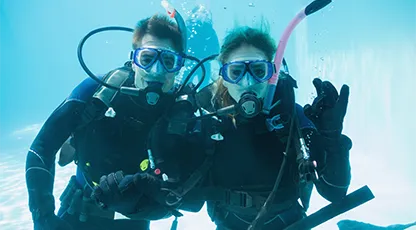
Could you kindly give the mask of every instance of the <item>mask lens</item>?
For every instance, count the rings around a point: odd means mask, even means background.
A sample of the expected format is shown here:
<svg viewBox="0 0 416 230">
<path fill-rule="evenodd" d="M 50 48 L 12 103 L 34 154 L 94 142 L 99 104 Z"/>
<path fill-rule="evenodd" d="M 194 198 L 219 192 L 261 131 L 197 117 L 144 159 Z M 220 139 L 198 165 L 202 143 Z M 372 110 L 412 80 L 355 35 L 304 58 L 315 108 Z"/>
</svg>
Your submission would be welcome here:
<svg viewBox="0 0 416 230">
<path fill-rule="evenodd" d="M 272 74 L 271 69 L 268 62 L 264 61 L 256 61 L 258 62 L 253 62 L 249 64 L 250 71 L 253 77 L 254 77 L 261 81 L 267 80 L 273 73 Z"/>
<path fill-rule="evenodd" d="M 173 52 L 167 51 L 163 51 L 161 54 L 161 61 L 168 72 L 174 72 L 180 69 L 181 67 L 181 60 L 182 60 L 181 56 Z"/>
<path fill-rule="evenodd" d="M 235 81 L 244 75 L 246 71 L 246 67 L 244 63 L 231 63 L 225 67 L 225 72 L 227 76 L 230 80 Z"/>
<path fill-rule="evenodd" d="M 147 69 L 153 65 L 157 58 L 158 54 L 156 50 L 143 48 L 136 51 L 135 60 L 135 64 L 144 69 Z"/>
</svg>

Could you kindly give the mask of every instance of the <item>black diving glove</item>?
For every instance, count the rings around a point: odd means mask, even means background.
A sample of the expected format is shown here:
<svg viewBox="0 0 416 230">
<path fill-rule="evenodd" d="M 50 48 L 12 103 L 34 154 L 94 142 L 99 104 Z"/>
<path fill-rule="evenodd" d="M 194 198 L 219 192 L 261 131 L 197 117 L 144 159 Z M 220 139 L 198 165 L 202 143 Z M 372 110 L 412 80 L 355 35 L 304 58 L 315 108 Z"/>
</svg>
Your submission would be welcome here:
<svg viewBox="0 0 416 230">
<path fill-rule="evenodd" d="M 135 213 L 138 209 L 138 204 L 143 194 L 152 194 L 158 192 L 160 189 L 160 183 L 158 179 L 146 173 L 138 173 L 134 175 L 126 175 L 121 171 L 109 174 L 108 176 L 102 176 L 99 185 L 95 186 L 94 190 L 91 196 L 97 203 L 100 206 L 105 209 L 109 209 L 126 215 Z"/>
<path fill-rule="evenodd" d="M 343 127 L 343 121 L 346 114 L 348 102 L 349 92 L 349 88 L 347 85 L 343 85 L 340 91 L 339 96 L 335 87 L 328 81 L 322 82 L 320 79 L 316 78 L 312 80 L 317 92 L 317 96 L 311 105 L 308 104 L 304 106 L 304 112 L 307 117 L 313 122 L 320 134 L 325 137 L 330 138 L 338 139 L 341 135 Z"/>
</svg>

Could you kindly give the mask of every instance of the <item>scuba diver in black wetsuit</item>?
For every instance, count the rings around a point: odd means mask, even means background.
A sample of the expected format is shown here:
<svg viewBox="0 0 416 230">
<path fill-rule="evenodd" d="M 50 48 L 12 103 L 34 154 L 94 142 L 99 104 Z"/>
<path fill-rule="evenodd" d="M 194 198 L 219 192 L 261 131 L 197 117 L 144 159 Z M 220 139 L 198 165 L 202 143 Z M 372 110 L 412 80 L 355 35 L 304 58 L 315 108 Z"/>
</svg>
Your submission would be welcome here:
<svg viewBox="0 0 416 230">
<path fill-rule="evenodd" d="M 160 208 L 151 199 L 139 198 L 134 200 L 134 210 L 123 209 L 118 211 L 127 216 L 133 212 L 136 220 L 126 219 L 114 220 L 115 211 L 97 206 L 94 199 L 89 198 L 94 186 L 99 185 L 101 176 L 121 170 L 131 175 L 139 170 L 146 171 L 149 165 L 147 145 L 150 129 L 175 101 L 175 91 L 174 84 L 175 78 L 184 64 L 184 59 L 190 57 L 184 54 L 186 31 L 183 35 L 183 21 L 177 25 L 166 17 L 156 15 L 139 22 L 134 31 L 132 61 L 100 78 L 85 80 L 73 90 L 71 94 L 50 116 L 33 142 L 27 155 L 26 170 L 26 179 L 29 196 L 29 207 L 32 214 L 35 230 L 76 229 L 149 229 L 149 220 L 159 219 L 171 215 L 171 210 Z M 75 149 L 76 176 L 72 177 L 69 184 L 60 198 L 62 204 L 56 215 L 54 199 L 52 192 L 55 174 L 55 154 L 64 143 L 62 151 Z M 99 85 L 101 79 L 102 84 L 124 89 L 119 91 Z M 66 141 L 71 134 L 70 145 Z M 59 163 L 65 165 L 68 161 Z M 148 181 L 144 178 L 143 183 Z"/>
<path fill-rule="evenodd" d="M 211 112 L 217 111 L 236 104 L 235 111 L 230 115 L 217 116 L 222 124 L 218 134 L 221 140 L 217 142 L 213 156 L 213 164 L 209 176 L 208 189 L 200 188 L 193 191 L 196 197 L 204 197 L 207 201 L 209 215 L 216 224 L 218 229 L 257 229 L 257 222 L 262 222 L 262 229 L 282 229 L 304 217 L 309 204 L 313 178 L 319 193 L 326 199 L 332 202 L 340 200 L 345 196 L 350 182 L 349 152 L 353 142 L 346 136 L 341 134 L 343 120 L 347 109 L 348 87 L 344 85 L 339 96 L 332 84 L 315 79 L 314 84 L 317 89 L 319 97 L 314 102 L 312 106 L 306 106 L 305 111 L 295 103 L 294 90 L 296 83 L 287 73 L 280 72 L 275 98 L 279 102 L 268 115 L 260 113 L 263 99 L 267 90 L 267 82 L 277 70 L 271 61 L 276 47 L 273 39 L 267 34 L 259 30 L 247 27 L 236 28 L 227 35 L 218 58 L 222 65 L 219 80 L 207 89 L 212 92 L 212 99 L 207 98 L 200 100 L 205 103 L 204 108 Z M 274 186 L 278 173 L 280 178 L 273 196 L 268 202 L 267 215 L 256 218 Z M 297 201 L 300 197 L 302 201 L 302 207 Z"/>
<path fill-rule="evenodd" d="M 175 105 L 166 116 L 158 121 L 150 135 L 148 143 L 149 153 L 145 168 L 134 175 L 126 175 L 123 171 L 114 172 L 102 177 L 99 185 L 95 187 L 92 197 L 102 205 L 118 212 L 134 209 L 134 201 L 143 196 L 155 200 L 177 218 L 183 215 L 177 209 L 197 212 L 201 209 L 205 201 L 201 200 L 188 202 L 183 202 L 174 199 L 173 193 L 178 194 L 186 193 L 188 188 L 192 188 L 202 183 L 203 175 L 197 172 L 204 171 L 208 168 L 207 162 L 202 162 L 206 156 L 194 153 L 205 153 L 199 142 L 201 131 L 196 125 L 189 129 L 189 125 L 184 126 L 181 122 L 175 123 L 175 118 L 178 114 L 188 116 L 187 112 L 183 113 L 182 109 L 186 111 L 194 105 L 189 107 L 187 94 L 194 94 L 203 84 L 207 84 L 206 77 L 210 76 L 210 63 L 204 63 L 207 67 L 201 66 L 202 63 L 195 66 L 188 66 L 191 71 L 185 71 L 185 81 L 177 80 L 182 85 L 186 85 L 198 68 L 202 68 L 202 75 L 198 76 L 196 86 L 182 87 L 183 91 L 179 90 L 178 95 L 185 95 L 185 97 L 180 96 L 175 100 Z M 193 9 L 191 17 L 186 21 L 189 34 L 187 50 L 189 56 L 204 57 L 212 52 L 218 52 L 219 48 L 217 35 L 212 26 L 211 13 L 200 5 Z M 167 124 L 169 132 L 160 132 Z M 177 227 L 177 219 L 175 218 L 172 229 Z M 131 218 L 138 218 L 132 213 Z M 172 150 L 180 150 L 180 152 L 172 152 Z"/>
</svg>

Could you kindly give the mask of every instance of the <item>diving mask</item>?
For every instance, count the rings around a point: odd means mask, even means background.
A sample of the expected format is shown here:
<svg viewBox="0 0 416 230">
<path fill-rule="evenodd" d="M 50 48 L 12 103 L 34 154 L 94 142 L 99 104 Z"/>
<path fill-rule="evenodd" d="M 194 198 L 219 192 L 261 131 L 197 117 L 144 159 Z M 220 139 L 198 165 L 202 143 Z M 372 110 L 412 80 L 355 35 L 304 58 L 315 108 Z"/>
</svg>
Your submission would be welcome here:
<svg viewBox="0 0 416 230">
<path fill-rule="evenodd" d="M 237 113 L 246 118 L 250 118 L 254 117 L 260 113 L 262 106 L 262 99 L 264 96 L 267 85 L 267 80 L 270 79 L 275 71 L 274 66 L 271 62 L 264 60 L 248 60 L 244 61 L 235 61 L 224 64 L 220 70 L 220 74 L 224 80 L 224 84 L 227 88 L 230 95 L 237 103 L 235 108 Z"/>
<path fill-rule="evenodd" d="M 254 80 L 259 83 L 264 82 L 268 80 L 272 77 L 275 72 L 274 66 L 271 62 L 264 60 L 255 60 L 253 61 L 238 61 L 230 62 L 225 64 L 221 67 L 219 75 L 223 77 L 224 80 L 230 83 L 234 84 L 238 84 L 248 72 Z"/>
<path fill-rule="evenodd" d="M 184 58 L 179 53 L 169 50 L 165 49 L 161 49 L 146 47 L 142 47 L 137 49 L 133 52 L 133 56 L 132 58 L 134 63 L 143 70 L 148 71 L 158 62 L 163 66 L 164 70 L 168 73 L 173 73 L 179 71 L 183 67 L 184 63 Z"/>
</svg>

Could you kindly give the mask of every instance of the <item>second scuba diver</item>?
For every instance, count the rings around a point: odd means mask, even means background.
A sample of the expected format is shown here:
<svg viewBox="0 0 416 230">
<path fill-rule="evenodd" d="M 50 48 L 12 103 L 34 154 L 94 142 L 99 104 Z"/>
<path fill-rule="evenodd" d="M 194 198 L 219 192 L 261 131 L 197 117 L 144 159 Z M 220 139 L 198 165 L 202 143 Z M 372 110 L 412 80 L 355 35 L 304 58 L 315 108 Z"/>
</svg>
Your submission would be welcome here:
<svg viewBox="0 0 416 230">
<path fill-rule="evenodd" d="M 238 27 L 229 33 L 224 40 L 219 57 L 221 64 L 220 79 L 207 89 L 213 94 L 210 100 L 206 97 L 201 100 L 208 111 L 213 112 L 235 105 L 233 113 L 217 116 L 221 123 L 217 130 L 222 139 L 216 143 L 207 189 L 201 188 L 192 192 L 195 196 L 207 200 L 209 215 L 220 230 L 230 229 L 237 230 L 262 228 L 272 230 L 282 229 L 303 218 L 308 207 L 313 181 L 320 195 L 331 202 L 338 201 L 345 197 L 350 181 L 349 151 L 352 146 L 351 140 L 342 134 L 343 120 L 346 113 L 349 91 L 348 86 L 344 85 L 339 94 L 331 83 L 317 79 L 313 81 L 318 95 L 313 104 L 302 107 L 295 103 L 294 89 L 297 82 L 289 75 L 281 70 L 274 100 L 278 101 L 268 116 L 260 112 L 267 89 L 267 82 L 276 71 L 272 58 L 276 48 L 274 41 L 269 34 L 249 27 Z M 262 208 L 268 198 L 267 214 Z M 298 203 L 299 197 L 302 202 Z"/>
</svg>

